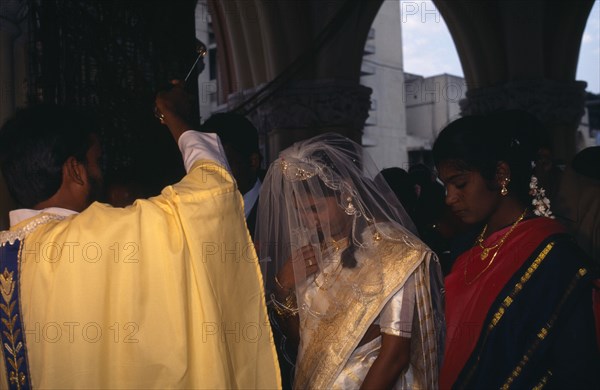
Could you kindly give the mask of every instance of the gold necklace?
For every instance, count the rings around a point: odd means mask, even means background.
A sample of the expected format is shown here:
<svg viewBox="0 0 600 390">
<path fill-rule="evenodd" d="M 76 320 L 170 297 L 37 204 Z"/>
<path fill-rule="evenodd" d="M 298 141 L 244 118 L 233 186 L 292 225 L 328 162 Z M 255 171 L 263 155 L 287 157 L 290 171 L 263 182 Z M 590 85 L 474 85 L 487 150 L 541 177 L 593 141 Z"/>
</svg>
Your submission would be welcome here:
<svg viewBox="0 0 600 390">
<path fill-rule="evenodd" d="M 504 243 L 508 237 L 514 230 L 519 223 L 523 220 L 526 214 L 527 210 L 526 208 L 519 217 L 513 224 L 507 233 L 494 245 L 490 247 L 485 247 L 481 244 L 482 238 L 485 233 L 487 229 L 487 224 L 486 224 L 479 237 L 477 241 L 480 247 L 482 247 L 485 252 L 485 257 L 482 251 L 481 259 L 484 260 L 492 249 L 497 248 L 487 266 L 478 274 L 474 278 L 467 282 L 467 264 L 465 265 L 464 270 L 464 280 L 466 285 L 470 285 L 482 275 L 486 271 L 490 268 L 494 261 L 499 251 Z"/>
<path fill-rule="evenodd" d="M 342 260 L 340 259 L 334 270 L 330 273 L 323 271 L 321 273 L 323 276 L 324 281 L 320 285 L 316 282 L 319 275 L 316 275 L 312 282 L 321 290 L 324 291 L 328 290 L 331 286 L 338 278 L 340 273 L 340 269 L 342 265 Z M 341 250 L 346 248 L 349 243 L 349 237 L 345 237 L 338 240 L 331 239 L 330 241 L 323 243 L 321 252 L 326 256 L 329 256 L 335 254 Z M 330 277 L 335 274 L 337 278 L 328 284 Z"/>
<path fill-rule="evenodd" d="M 334 240 L 332 237 L 329 241 L 325 242 L 321 245 L 321 249 L 322 253 L 328 252 L 331 251 L 331 253 L 336 253 L 341 249 L 345 249 L 349 242 L 349 237 L 345 237 L 338 240 Z"/>
<path fill-rule="evenodd" d="M 317 281 L 319 275 L 316 275 L 314 279 L 313 278 L 313 282 L 320 290 L 324 291 L 326 291 L 332 286 L 330 285 L 328 286 L 329 277 L 335 273 L 336 277 L 331 284 L 337 280 L 341 272 L 338 272 L 340 268 L 342 263 L 341 258 L 336 267 L 331 273 L 322 272 L 321 274 L 322 274 L 324 279 L 321 285 L 318 284 Z"/>
<path fill-rule="evenodd" d="M 483 244 L 484 239 L 483 238 L 484 235 L 487 229 L 487 224 L 486 224 L 483 229 L 478 238 L 476 242 L 481 247 L 482 251 L 481 255 L 480 256 L 482 261 L 486 259 L 488 255 L 491 250 L 496 248 L 500 245 L 500 241 L 499 241 L 495 244 L 489 247 L 485 247 Z"/>
<path fill-rule="evenodd" d="M 485 234 L 487 230 L 488 225 L 486 224 L 481 232 L 478 237 L 476 241 L 482 250 L 482 252 L 480 256 L 482 261 L 486 259 L 490 251 L 500 246 L 509 234 L 513 231 L 516 226 L 524 217 L 526 213 L 527 208 L 521 215 L 513 224 L 510 230 L 506 234 L 506 235 L 499 240 L 493 245 L 489 247 L 485 247 L 483 244 Z"/>
</svg>

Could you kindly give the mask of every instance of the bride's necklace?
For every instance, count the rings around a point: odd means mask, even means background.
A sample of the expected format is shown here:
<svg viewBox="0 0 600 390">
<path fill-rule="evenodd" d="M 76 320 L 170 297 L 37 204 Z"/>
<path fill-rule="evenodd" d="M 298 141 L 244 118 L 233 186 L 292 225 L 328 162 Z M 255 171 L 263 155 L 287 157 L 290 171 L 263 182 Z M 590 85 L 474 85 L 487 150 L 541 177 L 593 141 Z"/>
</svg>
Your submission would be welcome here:
<svg viewBox="0 0 600 390">
<path fill-rule="evenodd" d="M 332 254 L 336 253 L 340 251 L 340 249 L 345 249 L 348 245 L 349 241 L 349 237 L 345 237 L 338 240 L 330 239 L 326 241 L 321 244 L 321 249 L 322 253 L 331 254 Z"/>
<path fill-rule="evenodd" d="M 316 275 L 313 281 L 314 283 L 320 290 L 325 291 L 329 289 L 334 282 L 338 279 L 340 272 L 342 264 L 341 258 L 340 260 L 339 258 L 338 263 L 332 272 L 326 272 L 323 270 L 320 275 Z M 322 248 L 322 253 L 327 253 L 327 255 L 332 255 L 338 253 L 341 249 L 345 249 L 348 245 L 349 241 L 349 237 L 345 237 L 339 240 L 335 240 L 331 239 L 323 243 Z M 321 274 L 323 276 L 323 280 L 321 284 L 318 283 L 317 280 Z M 335 279 L 329 283 L 330 278 L 335 275 Z"/>
<path fill-rule="evenodd" d="M 483 237 L 487 229 L 487 224 L 485 225 L 476 242 L 482 249 L 482 253 L 480 257 L 482 261 L 486 259 L 489 254 L 490 250 L 496 249 L 491 259 L 484 269 L 479 273 L 475 277 L 469 281 L 467 279 L 467 265 L 465 265 L 464 270 L 464 278 L 465 284 L 470 285 L 476 280 L 486 271 L 490 268 L 494 261 L 499 251 L 504 243 L 508 237 L 514 230 L 519 223 L 523 220 L 526 214 L 527 210 L 526 208 L 519 217 L 513 224 L 507 233 L 498 240 L 497 243 L 489 247 L 483 246 Z"/>
<path fill-rule="evenodd" d="M 333 283 L 337 280 L 340 274 L 341 264 L 342 264 L 341 259 L 340 260 L 334 270 L 330 273 L 323 272 L 319 275 L 315 276 L 313 280 L 314 284 L 320 289 L 318 290 L 326 291 L 330 288 Z M 321 274 L 323 276 L 323 280 L 321 284 L 317 283 L 317 279 L 318 279 Z M 335 275 L 335 279 L 333 281 L 329 282 L 330 277 L 332 276 Z"/>
</svg>

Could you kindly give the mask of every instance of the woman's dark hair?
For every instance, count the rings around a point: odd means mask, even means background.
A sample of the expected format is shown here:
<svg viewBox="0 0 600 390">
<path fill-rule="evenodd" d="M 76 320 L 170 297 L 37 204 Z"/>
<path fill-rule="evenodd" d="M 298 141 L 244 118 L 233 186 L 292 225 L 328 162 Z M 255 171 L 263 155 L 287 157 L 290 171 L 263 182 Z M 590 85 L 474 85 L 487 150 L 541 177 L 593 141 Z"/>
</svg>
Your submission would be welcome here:
<svg viewBox="0 0 600 390">
<path fill-rule="evenodd" d="M 44 104 L 19 110 L 13 117 L 6 122 L 0 131 L 0 166 L 9 191 L 19 206 L 29 208 L 49 198 L 57 192 L 62 182 L 62 166 L 71 155 L 81 162 L 86 163 L 86 154 L 92 145 L 92 134 L 98 134 L 95 121 L 89 114 L 77 109 Z"/>
<path fill-rule="evenodd" d="M 521 110 L 507 110 L 485 115 L 469 116 L 461 118 L 451 123 L 440 133 L 433 146 L 433 154 L 435 165 L 439 166 L 442 162 L 449 162 L 455 164 L 457 168 L 472 171 L 478 171 L 483 178 L 491 182 L 495 177 L 498 163 L 503 162 L 507 163 L 511 170 L 511 180 L 508 185 L 508 189 L 527 205 L 531 203 L 529 193 L 529 186 L 532 170 L 532 166 L 537 150 L 537 141 L 543 132 L 543 126 L 533 115 Z"/>
</svg>

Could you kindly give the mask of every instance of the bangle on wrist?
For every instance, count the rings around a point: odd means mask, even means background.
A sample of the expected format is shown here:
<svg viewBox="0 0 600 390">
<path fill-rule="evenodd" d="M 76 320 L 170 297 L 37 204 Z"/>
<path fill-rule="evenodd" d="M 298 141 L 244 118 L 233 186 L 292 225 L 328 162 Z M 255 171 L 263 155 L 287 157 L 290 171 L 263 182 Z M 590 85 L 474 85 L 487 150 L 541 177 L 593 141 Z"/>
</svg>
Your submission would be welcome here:
<svg viewBox="0 0 600 390">
<path fill-rule="evenodd" d="M 291 294 L 286 297 L 284 303 L 278 301 L 272 292 L 270 296 L 271 300 L 270 302 L 277 315 L 285 319 L 289 317 L 295 316 L 298 314 L 298 310 L 296 302 L 295 294 Z"/>
<path fill-rule="evenodd" d="M 285 291 L 290 292 L 294 290 L 293 288 L 287 288 L 282 285 L 278 279 L 276 275 L 274 279 L 274 280 L 277 286 L 278 287 L 282 290 Z"/>
</svg>

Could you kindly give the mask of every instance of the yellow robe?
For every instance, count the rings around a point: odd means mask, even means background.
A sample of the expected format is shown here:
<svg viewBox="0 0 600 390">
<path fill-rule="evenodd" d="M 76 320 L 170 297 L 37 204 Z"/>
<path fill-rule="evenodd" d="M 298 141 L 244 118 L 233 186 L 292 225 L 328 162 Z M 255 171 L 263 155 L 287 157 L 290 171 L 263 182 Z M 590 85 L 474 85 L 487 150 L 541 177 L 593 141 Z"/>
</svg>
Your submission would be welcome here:
<svg viewBox="0 0 600 390">
<path fill-rule="evenodd" d="M 272 389 L 280 387 L 279 370 L 266 310 L 262 280 L 255 252 L 245 225 L 242 199 L 229 173 L 214 162 L 205 160 L 196 162 L 182 181 L 163 190 L 161 196 L 139 201 L 124 210 L 96 202 L 80 214 L 40 225 L 25 237 L 21 254 L 21 305 L 33 388 L 140 388 Z M 2 369 L 0 387 L 7 387 L 6 372 Z M 31 222 L 33 218 L 12 227 L 14 232 Z"/>
</svg>

